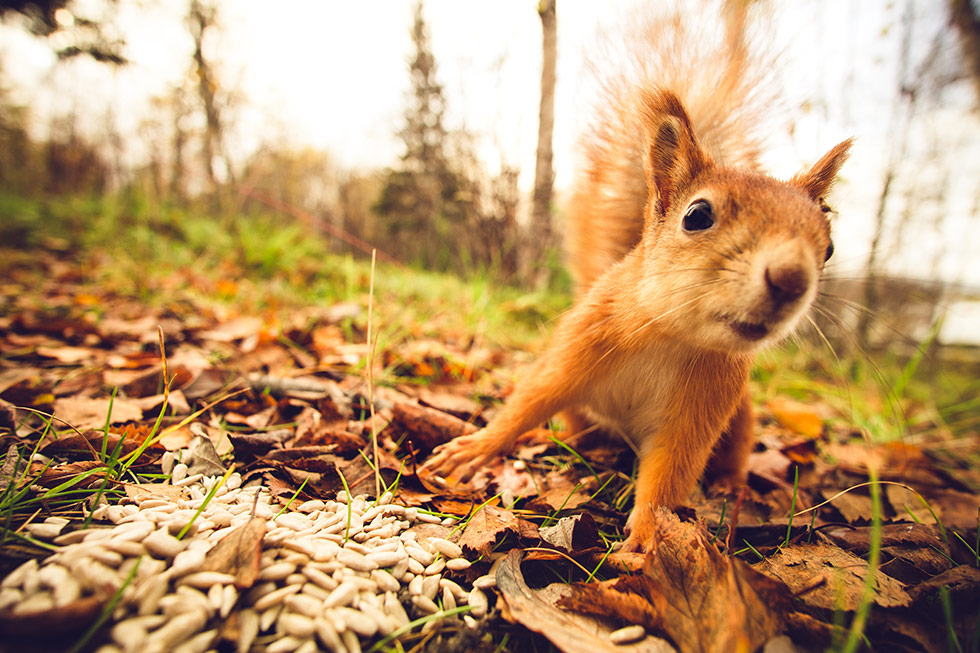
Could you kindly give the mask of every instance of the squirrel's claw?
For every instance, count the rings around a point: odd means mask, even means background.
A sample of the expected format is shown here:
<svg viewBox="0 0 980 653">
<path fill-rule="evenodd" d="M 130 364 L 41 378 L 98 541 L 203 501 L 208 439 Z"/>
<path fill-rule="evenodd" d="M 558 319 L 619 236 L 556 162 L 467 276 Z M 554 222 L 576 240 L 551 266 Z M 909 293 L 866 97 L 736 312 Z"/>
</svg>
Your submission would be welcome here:
<svg viewBox="0 0 980 653">
<path fill-rule="evenodd" d="M 428 459 L 419 470 L 421 474 L 431 477 L 436 477 L 445 484 L 445 479 L 451 478 L 458 482 L 467 482 L 487 462 L 498 452 L 481 432 L 458 437 L 436 448 L 433 452 L 433 456 Z"/>
</svg>

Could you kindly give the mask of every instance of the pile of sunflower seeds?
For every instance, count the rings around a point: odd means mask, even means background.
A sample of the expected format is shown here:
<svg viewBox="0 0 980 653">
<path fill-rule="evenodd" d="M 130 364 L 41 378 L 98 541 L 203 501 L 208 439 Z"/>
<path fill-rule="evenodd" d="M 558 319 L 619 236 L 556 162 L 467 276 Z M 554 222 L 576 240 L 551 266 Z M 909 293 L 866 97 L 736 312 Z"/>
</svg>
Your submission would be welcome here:
<svg viewBox="0 0 980 653">
<path fill-rule="evenodd" d="M 280 512 L 262 486 L 241 487 L 241 476 L 232 472 L 207 501 L 206 496 L 223 477 L 187 473 L 187 466 L 178 462 L 172 469 L 172 484 L 185 487 L 189 499 L 148 498 L 129 505 L 102 505 L 92 512 L 93 521 L 112 523 L 63 533 L 68 520 L 53 518 L 26 527 L 34 536 L 52 541 L 60 550 L 41 562 L 29 560 L 0 582 L 0 612 L 25 615 L 63 606 L 90 595 L 109 596 L 121 591 L 109 631 L 110 641 L 97 650 L 101 653 L 193 653 L 214 650 L 230 617 L 237 620 L 237 650 L 275 653 L 329 651 L 358 653 L 363 642 L 407 630 L 411 618 L 429 617 L 432 625 L 455 607 L 470 606 L 463 620 L 472 628 L 487 611 L 492 576 L 480 576 L 468 590 L 458 582 L 470 565 L 457 544 L 444 537 L 426 536 L 418 524 L 452 524 L 434 515 L 391 503 L 390 492 L 374 501 L 340 492 L 333 501 L 309 500 L 294 511 Z M 206 556 L 219 541 L 255 518 L 264 519 L 259 574 L 252 586 L 239 591 L 235 574 L 203 569 Z"/>
</svg>

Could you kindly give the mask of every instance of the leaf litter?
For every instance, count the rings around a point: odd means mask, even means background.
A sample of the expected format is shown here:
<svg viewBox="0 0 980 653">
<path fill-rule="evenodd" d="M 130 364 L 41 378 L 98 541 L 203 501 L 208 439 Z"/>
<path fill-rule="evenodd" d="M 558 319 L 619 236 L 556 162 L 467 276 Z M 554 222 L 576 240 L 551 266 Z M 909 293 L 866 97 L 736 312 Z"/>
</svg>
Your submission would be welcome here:
<svg viewBox="0 0 980 653">
<path fill-rule="evenodd" d="M 282 504 L 328 497 L 347 486 L 352 494 L 373 494 L 375 471 L 370 442 L 378 434 L 380 476 L 404 506 L 420 506 L 464 520 L 448 534 L 474 563 L 469 579 L 491 572 L 499 601 L 471 636 L 459 620 L 448 620 L 435 630 L 437 638 L 487 637 L 511 650 L 528 650 L 537 632 L 563 651 L 755 650 L 786 637 L 802 650 L 832 646 L 860 608 L 870 585 L 871 612 L 865 635 L 874 646 L 897 650 L 945 650 L 933 633 L 947 631 L 966 644 L 978 633 L 978 470 L 943 466 L 925 447 L 903 442 L 870 446 L 826 407 L 777 396 L 760 409 L 758 445 L 749 462 L 749 487 L 741 498 L 716 496 L 706 484 L 676 514 L 660 513 L 658 537 L 647 555 L 614 552 L 629 510 L 633 455 L 618 441 L 597 435 L 574 444 L 591 469 L 550 441 L 544 428 L 523 437 L 512 459 L 490 463 L 471 486 L 438 489 L 414 472 L 434 446 L 487 424 L 508 387 L 493 370 L 515 368 L 513 353 L 474 348 L 457 336 L 390 344 L 377 356 L 386 371 L 375 390 L 373 419 L 363 369 L 367 351 L 360 331 L 349 328 L 351 304 L 292 312 L 293 319 L 200 305 L 156 308 L 56 278 L 33 289 L 34 301 L 14 282 L 5 285 L 0 322 L 0 398 L 4 487 L 32 496 L 102 465 L 95 451 L 133 453 L 152 432 L 160 436 L 131 463 L 131 473 L 151 475 L 114 485 L 133 502 L 174 493 L 175 487 L 149 478 L 168 452 L 194 445 L 200 473 L 215 473 L 233 463 L 245 479 L 260 478 Z M 210 552 L 207 570 L 234 575 L 237 588 L 255 584 L 265 520 L 255 517 Z M 880 569 L 870 570 L 867 562 L 876 535 L 867 478 L 873 468 L 884 483 Z M 39 504 L 40 509 L 9 513 L 14 531 L 48 514 L 80 518 L 77 509 Z M 8 536 L 0 560 L 6 572 L 23 560 L 24 542 Z M 170 377 L 163 380 L 155 329 L 163 324 Z M 643 632 L 631 643 L 612 644 L 610 637 L 622 627 L 638 625 Z M 2 613 L 5 630 L 24 621 Z M 49 618 L 72 623 L 80 619 L 74 612 Z M 25 475 L 22 464 L 36 450 Z"/>
</svg>

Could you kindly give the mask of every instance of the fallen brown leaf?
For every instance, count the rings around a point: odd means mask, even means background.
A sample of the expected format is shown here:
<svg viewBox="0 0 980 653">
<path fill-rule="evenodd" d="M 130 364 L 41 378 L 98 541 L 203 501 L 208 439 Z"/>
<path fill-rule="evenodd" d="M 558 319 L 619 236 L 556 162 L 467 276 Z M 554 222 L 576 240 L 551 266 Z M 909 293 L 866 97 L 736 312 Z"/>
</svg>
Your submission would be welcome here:
<svg viewBox="0 0 980 653">
<path fill-rule="evenodd" d="M 579 551 L 599 546 L 601 542 L 595 521 L 589 513 L 582 513 L 569 517 L 561 518 L 551 527 L 539 527 L 539 532 L 542 539 L 553 546 L 566 552 Z"/>
<path fill-rule="evenodd" d="M 38 346 L 35 350 L 36 354 L 43 357 L 54 359 L 63 364 L 70 365 L 87 361 L 91 361 L 96 358 L 102 352 L 84 347 L 62 346 L 55 347 L 47 346 Z"/>
<path fill-rule="evenodd" d="M 143 484 L 119 483 L 123 488 L 128 498 L 137 503 L 141 502 L 147 499 L 159 498 L 166 499 L 173 501 L 179 501 L 188 498 L 188 492 L 186 488 L 181 486 L 174 486 L 167 483 L 149 483 Z"/>
<path fill-rule="evenodd" d="M 531 523 L 519 518 L 508 510 L 492 505 L 485 505 L 472 516 L 466 526 L 458 542 L 461 546 L 489 558 L 493 548 L 508 532 L 522 538 L 537 538 L 537 527 Z"/>
<path fill-rule="evenodd" d="M 825 500 L 829 500 L 832 507 L 839 511 L 844 520 L 850 523 L 870 523 L 872 516 L 872 502 L 870 496 L 863 494 L 858 490 L 849 491 L 842 494 L 838 491 L 822 490 L 821 494 Z"/>
<path fill-rule="evenodd" d="M 0 613 L 0 634 L 4 635 L 4 645 L 12 644 L 11 638 L 30 638 L 34 641 L 23 640 L 19 645 L 23 648 L 6 650 L 17 650 L 26 651 L 38 641 L 50 642 L 52 637 L 66 636 L 80 633 L 90 626 L 98 617 L 102 610 L 109 595 L 104 597 L 94 596 L 84 597 L 62 606 L 42 611 L 23 614 Z"/>
<path fill-rule="evenodd" d="M 980 569 L 970 565 L 959 565 L 915 586 L 911 593 L 913 600 L 917 603 L 931 600 L 931 595 L 941 587 L 945 587 L 956 600 L 956 604 L 977 606 L 980 599 Z"/>
<path fill-rule="evenodd" d="M 791 460 L 780 451 L 775 449 L 767 449 L 762 452 L 749 454 L 748 471 L 781 486 L 785 485 L 788 477 L 793 478 L 789 473 Z"/>
<path fill-rule="evenodd" d="M 143 409 L 135 402 L 118 397 L 111 401 L 111 416 L 110 412 L 110 398 L 65 397 L 57 399 L 54 403 L 54 414 L 79 430 L 103 428 L 109 415 L 109 423 L 113 425 L 131 421 L 137 421 L 143 418 Z"/>
<path fill-rule="evenodd" d="M 923 581 L 950 568 L 950 552 L 941 538 L 937 528 L 929 525 L 912 523 L 883 524 L 880 532 L 883 557 L 882 570 L 889 575 L 905 583 L 914 583 Z M 872 527 L 845 528 L 827 528 L 822 532 L 835 544 L 859 556 L 869 553 Z"/>
<path fill-rule="evenodd" d="M 102 462 L 90 460 L 84 460 L 57 465 L 46 469 L 39 477 L 34 480 L 34 483 L 43 487 L 53 487 L 63 482 L 73 478 L 85 472 L 104 466 Z M 98 481 L 105 476 L 105 470 L 92 474 L 88 481 L 78 486 L 79 488 L 88 486 L 91 482 Z"/>
<path fill-rule="evenodd" d="M 554 583 L 542 589 L 532 589 L 526 584 L 521 569 L 521 552 L 512 550 L 501 564 L 496 573 L 496 582 L 501 595 L 503 617 L 509 621 L 519 623 L 531 630 L 545 636 L 564 653 L 672 653 L 675 649 L 664 640 L 650 636 L 631 644 L 615 644 L 609 641 L 609 635 L 614 628 L 607 623 L 594 617 L 565 609 L 562 605 L 572 591 L 571 586 L 561 583 Z"/>
<path fill-rule="evenodd" d="M 262 543 L 267 527 L 266 520 L 255 516 L 247 522 L 233 530 L 208 551 L 202 570 L 231 574 L 235 576 L 235 586 L 240 589 L 251 588 L 259 574 Z"/>
<path fill-rule="evenodd" d="M 482 406 L 477 402 L 464 395 L 433 391 L 423 387 L 419 392 L 419 403 L 425 407 L 429 407 L 454 416 L 466 422 L 471 422 L 482 414 L 483 410 Z M 470 386 L 463 386 L 466 391 L 470 390 Z"/>
<path fill-rule="evenodd" d="M 285 442 L 293 438 L 293 431 L 288 429 L 277 429 L 268 431 L 252 433 L 229 433 L 229 438 L 235 451 L 235 458 L 238 462 L 245 463 L 252 459 L 263 456 L 274 449 L 282 449 Z"/>
<path fill-rule="evenodd" d="M 823 432 L 823 421 L 818 411 L 812 406 L 784 397 L 776 397 L 768 402 L 767 406 L 772 412 L 774 417 L 785 427 L 797 433 L 812 437 L 817 437 Z"/>
<path fill-rule="evenodd" d="M 683 651 L 714 651 L 755 650 L 786 629 L 782 618 L 791 604 L 791 595 L 784 584 L 757 572 L 739 559 L 726 557 L 710 542 L 704 529 L 699 525 L 681 522 L 673 513 L 660 509 L 656 514 L 658 530 L 653 549 L 646 557 L 643 573 L 600 583 L 572 585 L 571 594 L 561 601 L 561 606 L 573 611 L 644 625 L 651 632 L 663 633 Z"/>
<path fill-rule="evenodd" d="M 759 565 L 758 570 L 785 583 L 807 606 L 827 611 L 844 610 L 853 612 L 860 604 L 868 569 L 868 562 L 838 547 L 822 544 L 799 544 L 782 547 L 779 552 Z M 879 571 L 873 589 L 872 602 L 882 607 L 907 607 L 912 602 L 902 583 Z"/>
</svg>

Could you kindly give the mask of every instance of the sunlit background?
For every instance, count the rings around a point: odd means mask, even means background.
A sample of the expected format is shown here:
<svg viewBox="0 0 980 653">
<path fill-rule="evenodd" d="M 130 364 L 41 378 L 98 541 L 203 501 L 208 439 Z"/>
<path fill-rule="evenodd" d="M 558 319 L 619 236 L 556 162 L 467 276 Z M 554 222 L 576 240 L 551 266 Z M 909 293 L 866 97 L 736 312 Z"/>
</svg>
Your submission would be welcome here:
<svg viewBox="0 0 980 653">
<path fill-rule="evenodd" d="M 337 216 L 346 185 L 398 166 L 404 146 L 400 135 L 412 86 L 408 65 L 415 47 L 410 35 L 416 4 L 407 0 L 362 0 L 357 2 L 229 0 L 85 0 L 56 4 L 49 29 L 38 30 L 28 12 L 3 12 L 0 32 L 3 110 L 21 109 L 33 139 L 85 140 L 104 159 L 106 190 L 123 188 L 151 175 L 165 177 L 181 155 L 187 194 L 205 192 L 206 176 L 194 150 L 207 126 L 198 91 L 199 73 L 189 15 L 194 5 L 207 8 L 209 21 L 201 40 L 222 131 L 214 171 L 217 183 L 262 184 L 271 167 L 288 164 L 302 187 L 287 200 L 312 215 Z M 763 4 L 756 8 L 778 65 L 781 105 L 773 110 L 766 163 L 775 175 L 788 178 L 842 139 L 854 136 L 857 143 L 835 194 L 837 251 L 832 272 L 843 278 L 901 277 L 925 284 L 938 298 L 928 324 L 944 316 L 943 340 L 976 343 L 980 326 L 976 287 L 980 285 L 980 136 L 976 70 L 950 14 L 961 2 L 819 0 Z M 422 11 L 445 100 L 444 126 L 467 148 L 475 174 L 492 181 L 506 172 L 516 177 L 516 221 L 526 222 L 534 172 L 541 70 L 541 25 L 534 1 L 478 2 L 426 0 Z M 554 143 L 557 220 L 560 226 L 561 201 L 574 181 L 577 136 L 588 120 L 591 97 L 584 63 L 594 49 L 597 34 L 661 3 L 558 0 L 558 53 Z M 86 50 L 105 46 L 125 63 L 106 62 Z M 713 3 L 681 3 L 692 13 L 718 11 Z M 184 154 L 174 154 L 176 131 L 186 140 Z"/>
</svg>

